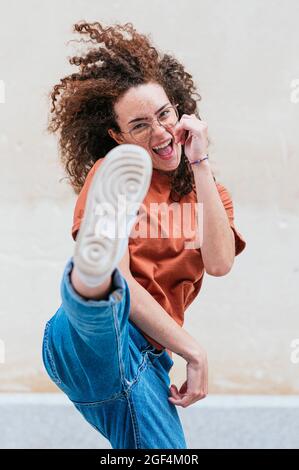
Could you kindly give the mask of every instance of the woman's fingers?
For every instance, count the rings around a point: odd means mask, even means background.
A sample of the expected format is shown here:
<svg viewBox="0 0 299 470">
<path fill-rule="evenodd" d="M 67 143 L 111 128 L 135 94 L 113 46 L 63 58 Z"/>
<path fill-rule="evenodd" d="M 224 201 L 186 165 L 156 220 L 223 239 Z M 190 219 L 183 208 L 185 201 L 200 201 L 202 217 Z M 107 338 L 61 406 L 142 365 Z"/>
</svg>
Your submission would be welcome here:
<svg viewBox="0 0 299 470">
<path fill-rule="evenodd" d="M 187 379 L 182 385 L 178 391 L 177 387 L 175 385 L 171 385 L 170 389 L 171 393 L 171 397 L 168 397 L 170 402 L 178 406 L 186 407 L 206 397 L 208 392 L 208 366 L 206 354 L 203 352 L 200 358 L 196 357 L 192 360 L 187 363 Z"/>
<path fill-rule="evenodd" d="M 187 407 L 188 406 L 206 397 L 206 394 L 204 393 L 199 394 L 201 395 L 187 394 L 186 394 L 180 398 L 169 397 L 169 400 L 174 404 L 177 406 Z"/>
<path fill-rule="evenodd" d="M 183 395 L 187 393 L 187 387 L 188 385 L 186 380 L 181 387 L 179 391 L 180 394 Z"/>
<path fill-rule="evenodd" d="M 171 385 L 170 389 L 172 397 L 168 397 L 173 404 L 185 407 L 190 405 L 190 404 L 194 403 L 198 400 L 203 398 L 207 395 L 203 392 L 199 394 L 194 392 L 188 392 L 187 389 L 187 381 L 185 381 L 181 387 L 179 391 L 176 385 Z"/>
<path fill-rule="evenodd" d="M 173 384 L 170 387 L 171 397 L 168 398 L 172 398 L 174 400 L 179 401 L 182 399 L 186 392 L 187 388 L 187 382 L 185 382 L 181 387 L 179 391 L 177 387 L 177 386 Z"/>
<path fill-rule="evenodd" d="M 184 122 L 181 122 L 177 124 L 173 130 L 174 135 L 175 143 L 179 144 L 180 143 L 183 145 L 185 143 L 187 132 L 185 127 Z"/>
<path fill-rule="evenodd" d="M 177 130 L 174 132 L 175 142 L 177 144 L 182 143 L 182 138 L 184 133 L 184 129 L 180 129 L 182 130 Z"/>
<path fill-rule="evenodd" d="M 171 391 L 172 398 L 176 399 L 180 399 L 181 397 L 177 388 L 175 384 L 174 386 L 173 383 L 170 388 L 170 393 Z"/>
</svg>

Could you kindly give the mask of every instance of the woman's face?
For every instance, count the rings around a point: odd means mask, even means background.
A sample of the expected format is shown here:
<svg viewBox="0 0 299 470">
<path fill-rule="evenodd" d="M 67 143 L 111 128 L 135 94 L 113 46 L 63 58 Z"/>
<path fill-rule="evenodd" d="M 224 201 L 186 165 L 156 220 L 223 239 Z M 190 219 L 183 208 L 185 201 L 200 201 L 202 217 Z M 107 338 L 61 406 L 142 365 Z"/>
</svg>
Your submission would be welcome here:
<svg viewBox="0 0 299 470">
<path fill-rule="evenodd" d="M 120 144 L 128 143 L 138 145 L 144 148 L 149 152 L 153 164 L 153 168 L 165 171 L 173 171 L 178 167 L 181 157 L 181 144 L 175 144 L 174 141 L 172 131 L 163 127 L 157 122 L 156 118 L 163 110 L 158 113 L 156 112 L 165 105 L 172 105 L 169 100 L 162 86 L 155 83 L 147 83 L 129 89 L 116 103 L 114 107 L 119 127 L 122 132 L 128 132 L 142 121 L 133 122 L 129 122 L 138 118 L 149 118 L 145 121 L 153 124 L 152 130 L 147 141 L 142 143 L 136 142 L 129 133 L 125 134 L 119 134 L 109 128 L 109 135 Z M 170 157 L 157 154 L 152 148 L 158 146 L 170 140 L 168 139 L 172 139 L 172 145 L 173 149 Z"/>
</svg>

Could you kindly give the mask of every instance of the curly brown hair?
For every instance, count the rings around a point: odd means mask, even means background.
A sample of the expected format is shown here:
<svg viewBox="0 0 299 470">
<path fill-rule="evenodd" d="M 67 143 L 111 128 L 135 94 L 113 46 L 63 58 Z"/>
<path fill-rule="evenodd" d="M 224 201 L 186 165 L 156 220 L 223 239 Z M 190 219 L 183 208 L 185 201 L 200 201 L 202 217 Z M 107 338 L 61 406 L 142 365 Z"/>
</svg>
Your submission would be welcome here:
<svg viewBox="0 0 299 470">
<path fill-rule="evenodd" d="M 88 172 L 97 160 L 104 157 L 111 149 L 118 145 L 108 132 L 109 128 L 120 131 L 114 110 L 114 104 L 131 87 L 153 82 L 162 86 L 172 104 L 178 103 L 179 118 L 184 114 L 193 114 L 200 119 L 195 102 L 201 100 L 201 96 L 197 93 L 192 77 L 175 57 L 168 54 L 161 54 L 151 43 L 149 37 L 138 33 L 131 23 L 113 25 L 105 28 L 100 22 L 89 23 L 81 21 L 73 25 L 74 32 L 89 36 L 88 41 L 82 38 L 77 42 L 92 45 L 84 56 L 74 56 L 69 59 L 70 64 L 78 66 L 80 71 L 60 79 L 60 83 L 55 85 L 49 95 L 52 102 L 51 114 L 47 130 L 51 133 L 59 132 L 59 143 L 62 163 L 68 176 L 67 177 L 76 194 L 80 192 Z M 174 201 L 195 189 L 193 172 L 182 145 L 182 156 L 179 166 L 170 173 L 171 194 Z M 193 96 L 197 95 L 197 101 Z"/>
</svg>

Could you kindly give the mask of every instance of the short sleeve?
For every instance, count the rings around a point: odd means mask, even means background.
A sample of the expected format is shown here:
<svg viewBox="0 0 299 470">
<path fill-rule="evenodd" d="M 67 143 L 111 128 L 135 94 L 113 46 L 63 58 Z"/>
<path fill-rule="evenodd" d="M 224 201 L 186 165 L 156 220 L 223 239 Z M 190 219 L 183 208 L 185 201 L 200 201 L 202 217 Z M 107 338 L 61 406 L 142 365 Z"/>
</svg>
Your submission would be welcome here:
<svg viewBox="0 0 299 470">
<path fill-rule="evenodd" d="M 75 207 L 73 216 L 73 220 L 72 231 L 71 229 L 73 239 L 76 240 L 76 238 L 81 222 L 83 218 L 88 192 L 93 176 L 100 163 L 105 159 L 101 158 L 96 162 L 90 170 L 87 175 L 83 186 L 78 196 Z"/>
<path fill-rule="evenodd" d="M 243 236 L 237 229 L 235 225 L 234 218 L 234 211 L 233 202 L 230 194 L 226 187 L 220 183 L 216 182 L 216 186 L 218 190 L 221 199 L 229 220 L 230 225 L 233 231 L 235 238 L 235 257 L 239 254 L 244 250 L 246 246 L 246 242 Z"/>
</svg>

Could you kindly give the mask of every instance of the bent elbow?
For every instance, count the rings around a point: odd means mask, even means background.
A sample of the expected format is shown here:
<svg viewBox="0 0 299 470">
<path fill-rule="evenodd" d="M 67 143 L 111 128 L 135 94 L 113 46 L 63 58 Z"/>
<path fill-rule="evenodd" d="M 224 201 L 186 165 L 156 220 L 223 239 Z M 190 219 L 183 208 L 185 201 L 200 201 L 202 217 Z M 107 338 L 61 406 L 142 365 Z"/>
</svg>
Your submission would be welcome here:
<svg viewBox="0 0 299 470">
<path fill-rule="evenodd" d="M 231 271 L 233 264 L 234 263 L 230 263 L 230 264 L 207 268 L 206 269 L 207 274 L 218 277 L 223 276 L 227 274 Z"/>
</svg>

